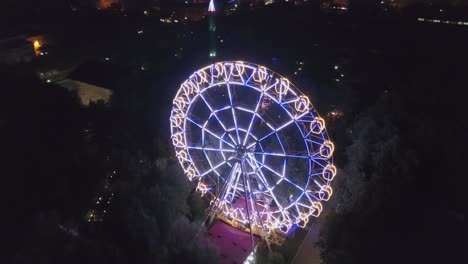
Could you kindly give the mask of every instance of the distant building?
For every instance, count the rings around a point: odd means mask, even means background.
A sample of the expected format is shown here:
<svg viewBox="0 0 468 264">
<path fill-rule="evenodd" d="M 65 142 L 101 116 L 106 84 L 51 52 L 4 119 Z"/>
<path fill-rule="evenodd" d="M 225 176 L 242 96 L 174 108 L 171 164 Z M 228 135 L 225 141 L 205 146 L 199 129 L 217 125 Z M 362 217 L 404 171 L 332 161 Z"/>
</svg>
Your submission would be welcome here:
<svg viewBox="0 0 468 264">
<path fill-rule="evenodd" d="M 114 64 L 106 59 L 102 61 L 90 61 L 81 65 L 72 72 L 66 79 L 56 82 L 57 85 L 61 86 L 70 91 L 76 92 L 83 106 L 88 106 L 93 102 L 101 101 L 105 103 L 109 103 L 114 90 L 118 89 L 120 86 L 120 81 L 119 76 L 123 76 L 127 75 L 132 71 L 127 67 Z"/>
<path fill-rule="evenodd" d="M 326 0 L 324 1 L 323 1 L 320 7 L 323 12 L 328 13 L 344 13 L 348 11 L 349 7 L 349 0 Z"/>
<path fill-rule="evenodd" d="M 206 3 L 204 4 L 198 4 L 186 7 L 179 6 L 174 8 L 175 15 L 179 20 L 180 21 L 192 21 L 194 22 L 202 20 L 207 14 L 207 12 Z"/>
<path fill-rule="evenodd" d="M 187 1 L 187 3 L 183 2 L 172 2 L 163 7 L 159 7 L 161 12 L 161 21 L 167 23 L 175 23 L 182 22 L 180 23 L 190 22 L 194 22 L 199 21 L 206 17 L 208 13 L 208 1 Z"/>
<path fill-rule="evenodd" d="M 106 88 L 75 80 L 69 79 L 65 79 L 56 83 L 56 84 L 68 90 L 68 91 L 75 92 L 80 100 L 80 103 L 84 106 L 89 106 L 93 102 L 95 103 L 101 101 L 107 104 L 110 100 L 112 93 L 112 91 Z"/>
</svg>

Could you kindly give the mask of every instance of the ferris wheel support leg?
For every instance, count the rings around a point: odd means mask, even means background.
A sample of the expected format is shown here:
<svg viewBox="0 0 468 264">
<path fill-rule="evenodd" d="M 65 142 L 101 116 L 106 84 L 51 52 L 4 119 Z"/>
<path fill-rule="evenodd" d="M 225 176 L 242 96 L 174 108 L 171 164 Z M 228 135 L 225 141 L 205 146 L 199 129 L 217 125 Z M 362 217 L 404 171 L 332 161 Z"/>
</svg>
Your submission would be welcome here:
<svg viewBox="0 0 468 264">
<path fill-rule="evenodd" d="M 266 231 L 264 226 L 263 221 L 261 217 L 259 212 L 257 203 L 256 202 L 254 197 L 254 203 L 256 212 L 262 226 L 263 232 L 263 238 L 264 238 L 270 253 L 272 252 L 272 251 L 269 240 L 268 239 Z"/>
<path fill-rule="evenodd" d="M 232 179 L 235 174 L 238 165 L 234 164 L 231 169 L 227 177 L 222 186 L 217 192 L 216 196 L 217 198 L 215 199 L 220 199 L 220 197 L 224 198 L 225 192 L 229 185 L 229 183 Z M 218 210 L 219 209 L 214 207 L 220 206 L 219 205 L 219 201 L 215 200 L 210 206 L 208 212 L 208 227 L 212 223 L 217 214 Z"/>
<path fill-rule="evenodd" d="M 259 212 L 257 202 L 256 204 L 255 196 L 253 196 L 253 203 L 255 207 L 256 212 L 263 230 L 263 238 L 264 238 L 270 253 L 272 252 L 271 246 L 269 241 L 268 238 L 266 230 L 262 219 Z M 259 179 L 259 176 L 256 172 L 255 175 L 255 179 L 263 184 L 266 189 L 267 189 L 262 180 Z M 250 184 L 248 184 L 248 191 L 251 192 Z M 254 162 L 253 164 L 255 164 Z M 266 210 L 268 210 L 267 208 Z"/>
<path fill-rule="evenodd" d="M 241 162 L 242 177 L 243 179 L 244 190 L 245 202 L 247 214 L 247 218 L 248 218 L 250 234 L 252 246 L 252 251 L 255 255 L 255 245 L 253 237 L 252 221 L 251 220 L 249 207 L 248 202 L 247 179 L 247 175 L 245 167 L 245 163 L 243 159 Z"/>
<path fill-rule="evenodd" d="M 268 239 L 265 227 L 263 223 L 263 221 L 260 215 L 260 212 L 257 205 L 255 196 L 253 194 L 252 198 L 253 202 L 252 203 L 254 206 L 253 210 L 255 210 L 258 218 L 262 227 L 263 233 L 262 235 L 265 240 L 266 243 L 270 253 L 272 252 L 272 251 L 269 240 Z M 246 172 L 247 184 L 247 189 L 249 194 L 251 194 L 251 190 L 249 181 L 249 177 L 247 173 Z M 245 170 L 245 165 L 242 168 L 244 173 Z"/>
</svg>

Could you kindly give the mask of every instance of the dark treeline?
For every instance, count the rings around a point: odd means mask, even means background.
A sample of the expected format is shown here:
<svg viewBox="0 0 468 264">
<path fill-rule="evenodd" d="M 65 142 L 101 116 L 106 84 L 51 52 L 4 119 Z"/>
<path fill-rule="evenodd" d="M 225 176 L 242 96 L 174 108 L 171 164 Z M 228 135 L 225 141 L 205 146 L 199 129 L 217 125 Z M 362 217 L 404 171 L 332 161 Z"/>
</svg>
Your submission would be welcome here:
<svg viewBox="0 0 468 264">
<path fill-rule="evenodd" d="M 322 220 L 320 248 L 325 263 L 422 263 L 461 262 L 463 250 L 463 237 L 460 232 L 464 223 L 463 202 L 463 189 L 460 185 L 459 178 L 463 173 L 458 164 L 463 164 L 466 154 L 463 145 L 467 123 L 464 99 L 461 95 L 467 83 L 463 76 L 467 69 L 464 62 L 467 55 L 464 45 L 468 42 L 464 28 L 408 25 L 404 29 L 400 27 L 381 27 L 382 33 L 369 38 L 363 38 L 361 44 L 375 49 L 370 56 L 363 53 L 358 68 L 364 67 L 367 75 L 353 85 L 354 94 L 361 97 L 349 100 L 353 105 L 351 114 L 333 125 L 332 133 L 339 142 L 336 154 L 339 170 L 334 187 L 334 193 L 328 211 Z"/>
<path fill-rule="evenodd" d="M 1 79 L 5 86 L 1 99 L 2 185 L 2 206 L 9 216 L 2 219 L 7 228 L 2 239 L 2 263 L 188 263 L 216 262 L 216 250 L 199 233 L 201 226 L 188 203 L 200 203 L 199 198 L 190 198 L 193 187 L 182 174 L 180 167 L 167 149 L 168 133 L 165 128 L 155 124 L 161 123 L 159 113 L 163 104 L 156 107 L 151 103 L 159 101 L 148 92 L 154 89 L 141 90 L 137 88 L 153 86 L 147 83 L 141 85 L 129 76 L 112 98 L 112 109 L 100 102 L 84 109 L 78 102 L 77 97 L 58 86 L 41 81 L 23 68 L 2 68 Z M 86 222 L 85 212 L 92 207 L 105 175 L 111 171 L 117 171 L 112 187 L 116 195 L 103 222 Z M 129 81 L 133 84 L 130 96 L 128 87 Z M 154 97 L 152 102 L 143 98 Z"/>
</svg>

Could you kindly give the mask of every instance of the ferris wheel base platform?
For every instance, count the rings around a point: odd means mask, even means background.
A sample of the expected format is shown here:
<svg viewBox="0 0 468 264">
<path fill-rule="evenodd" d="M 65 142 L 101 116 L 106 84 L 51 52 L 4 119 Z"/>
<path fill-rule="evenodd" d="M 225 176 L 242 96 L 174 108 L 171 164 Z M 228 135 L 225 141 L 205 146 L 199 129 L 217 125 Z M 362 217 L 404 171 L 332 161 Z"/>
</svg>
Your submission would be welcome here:
<svg viewBox="0 0 468 264">
<path fill-rule="evenodd" d="M 213 224 L 207 233 L 208 238 L 218 247 L 219 257 L 219 262 L 217 263 L 224 264 L 242 264 L 248 256 L 252 250 L 252 245 L 251 241 L 250 234 L 229 225 L 222 221 L 218 221 Z M 254 235 L 254 247 L 261 241 L 261 237 Z"/>
</svg>

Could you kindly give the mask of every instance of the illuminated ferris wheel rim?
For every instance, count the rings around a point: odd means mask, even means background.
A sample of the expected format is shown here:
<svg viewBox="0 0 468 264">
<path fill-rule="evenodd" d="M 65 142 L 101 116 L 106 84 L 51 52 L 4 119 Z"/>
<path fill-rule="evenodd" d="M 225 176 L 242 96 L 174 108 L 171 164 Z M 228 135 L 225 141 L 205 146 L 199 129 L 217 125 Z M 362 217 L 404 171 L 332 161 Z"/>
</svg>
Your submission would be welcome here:
<svg viewBox="0 0 468 264">
<path fill-rule="evenodd" d="M 252 194 L 263 194 L 270 197 L 274 206 L 252 202 L 264 210 L 258 213 L 258 218 L 267 217 L 264 221 L 270 230 L 286 226 L 288 230 L 293 223 L 300 223 L 305 226 L 310 215 L 318 216 L 322 209 L 321 200 L 328 200 L 332 193 L 332 188 L 328 185 L 336 174 L 336 169 L 332 163 L 333 144 L 328 139 L 323 118 L 321 119 L 306 96 L 286 78 L 263 66 L 242 61 L 225 61 L 208 65 L 194 72 L 181 86 L 173 102 L 174 106 L 171 112 L 171 127 L 172 139 L 179 162 L 190 180 L 198 180 L 197 190 L 204 194 L 211 193 L 217 205 L 225 215 L 232 217 L 241 215 L 237 220 L 245 223 L 246 217 L 242 213 L 242 208 L 233 208 L 232 204 L 217 197 L 212 187 L 203 180 L 214 176 L 226 183 L 229 179 L 224 174 L 225 178 L 218 171 L 221 166 L 228 165 L 231 169 L 228 177 L 237 177 L 237 183 L 240 176 L 231 176 L 239 173 L 240 167 L 232 165 L 239 163 L 239 159 L 235 160 L 240 148 L 253 177 L 264 185 L 263 193 L 257 190 Z M 279 131 L 294 123 L 302 135 L 307 151 L 307 155 L 301 156 L 309 160 L 309 169 L 306 186 L 302 187 L 296 185 L 285 176 L 286 161 L 284 165 L 282 174 L 265 164 L 265 156 L 270 155 L 288 158 L 293 155 L 287 154 L 279 138 Z M 279 182 L 285 180 L 302 190 L 302 194 L 285 206 L 278 200 L 274 190 L 279 183 L 274 186 L 268 186 L 263 168 L 281 178 Z M 284 153 L 267 153 L 260 143 L 262 139 L 258 138 L 252 133 L 253 119 L 258 119 L 265 123 L 272 131 L 265 138 L 274 134 L 278 139 Z M 234 105 L 231 85 L 252 89 L 260 94 L 253 109 Z M 264 100 L 266 105 L 272 104 L 279 105 L 288 116 L 290 120 L 279 127 L 266 122 L 258 110 L 264 107 Z M 209 104 L 208 95 L 209 91 L 220 87 L 226 87 L 230 103 L 220 108 L 216 108 Z M 197 123 L 192 116 L 196 101 L 205 103 L 211 113 L 204 123 Z M 191 131 L 187 125 L 193 125 L 202 131 L 201 144 L 194 142 L 189 142 L 194 139 L 188 135 Z M 245 120 L 238 120 L 235 111 L 244 111 L 253 115 L 247 126 L 242 127 L 237 125 Z M 205 156 L 208 161 L 210 169 L 202 169 L 201 162 L 204 158 L 193 160 L 193 150 L 203 151 Z M 234 125 L 230 127 L 224 125 L 220 113 L 231 110 Z M 212 120 L 220 124 L 224 133 L 220 136 L 206 127 Z M 224 160 L 213 165 L 207 152 L 218 151 Z M 206 147 L 204 135 L 218 141 L 218 148 Z M 231 199 L 242 197 L 237 192 L 246 192 L 247 188 L 236 186 L 232 192 Z M 313 153 L 309 149 L 308 143 L 319 145 Z M 320 168 L 312 170 L 310 160 L 318 164 Z M 313 182 L 319 187 L 311 190 L 307 187 Z M 255 147 L 260 144 L 260 151 L 246 151 Z M 299 202 L 304 196 L 308 199 L 304 203 Z M 324 140 L 318 143 L 309 139 Z M 232 130 L 236 132 L 234 136 L 229 134 Z M 253 138 L 254 142 L 248 142 L 248 138 Z M 241 139 L 239 133 L 246 134 Z M 275 207 L 278 209 L 271 211 L 267 210 Z M 288 211 L 297 209 L 293 214 Z M 301 128 L 305 123 L 307 128 Z M 230 197 L 223 194 L 223 198 Z M 230 136 L 225 137 L 226 133 Z"/>
</svg>

